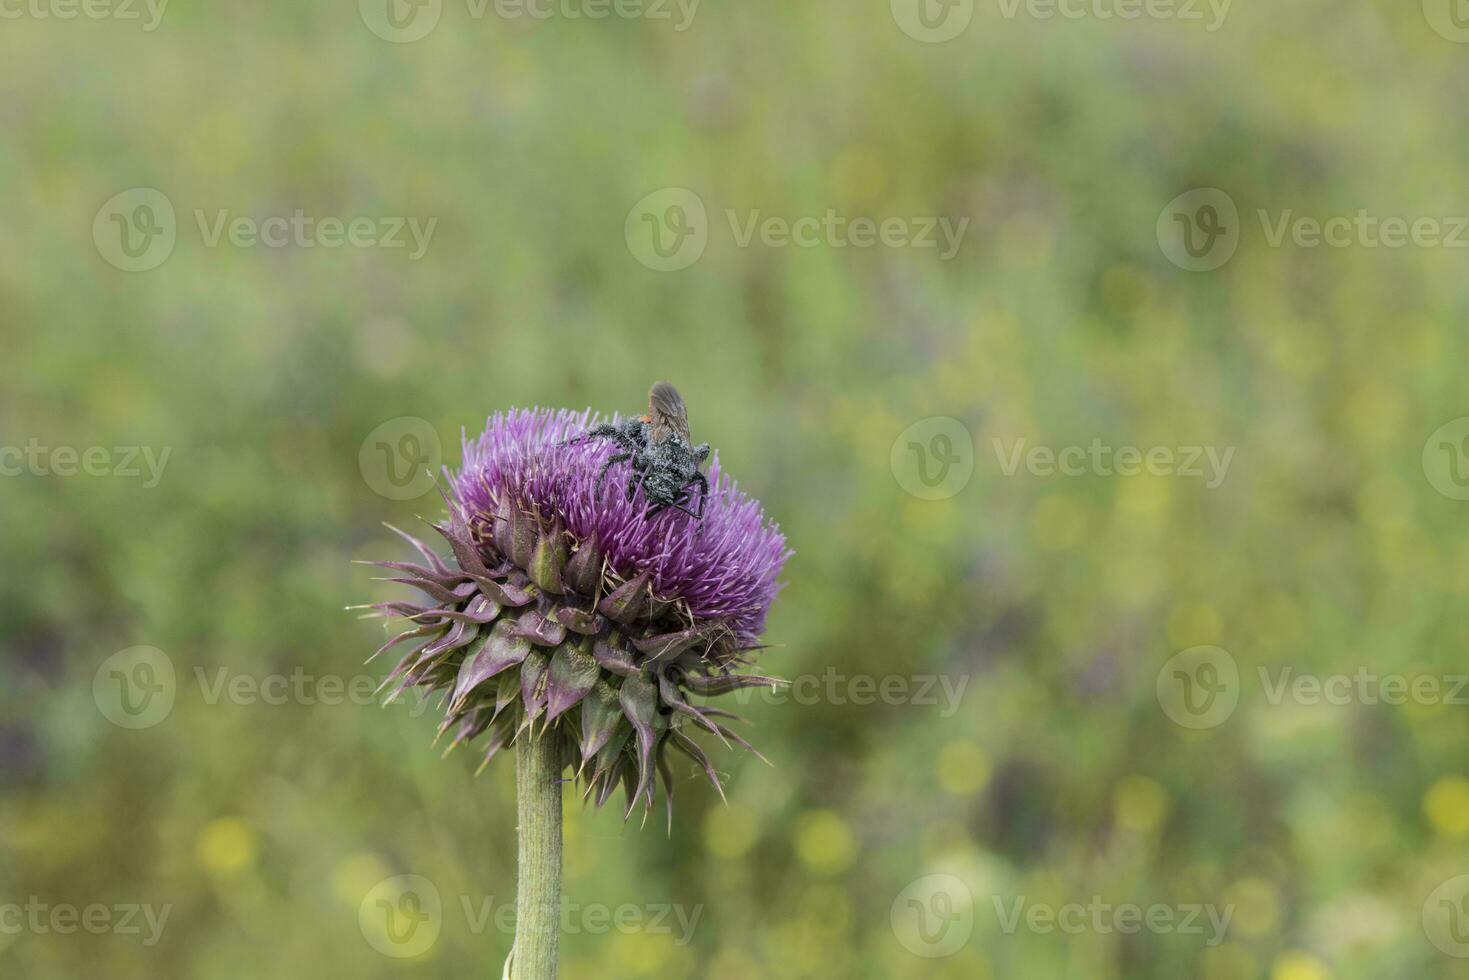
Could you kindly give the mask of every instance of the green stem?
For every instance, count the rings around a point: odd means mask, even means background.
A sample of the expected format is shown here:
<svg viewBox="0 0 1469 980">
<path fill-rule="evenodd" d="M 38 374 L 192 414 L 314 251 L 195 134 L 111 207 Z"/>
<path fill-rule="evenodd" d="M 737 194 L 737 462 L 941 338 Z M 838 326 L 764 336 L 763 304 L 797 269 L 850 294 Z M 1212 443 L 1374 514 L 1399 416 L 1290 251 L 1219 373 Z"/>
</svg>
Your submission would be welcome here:
<svg viewBox="0 0 1469 980">
<path fill-rule="evenodd" d="M 536 739 L 526 732 L 517 740 L 518 858 L 517 912 L 512 971 L 513 980 L 555 980 L 559 947 L 559 921 L 562 860 L 562 817 L 560 753 L 556 738 L 547 733 Z"/>
</svg>

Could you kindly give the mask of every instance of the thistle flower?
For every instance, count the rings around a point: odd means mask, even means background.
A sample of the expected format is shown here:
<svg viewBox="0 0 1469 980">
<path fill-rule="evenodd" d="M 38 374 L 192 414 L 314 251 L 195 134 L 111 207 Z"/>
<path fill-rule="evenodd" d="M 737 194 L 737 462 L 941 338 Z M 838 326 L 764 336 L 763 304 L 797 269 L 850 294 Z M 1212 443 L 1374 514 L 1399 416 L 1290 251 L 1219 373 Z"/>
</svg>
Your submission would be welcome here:
<svg viewBox="0 0 1469 980">
<path fill-rule="evenodd" d="M 445 692 L 446 714 L 439 733 L 452 732 L 451 748 L 485 735 L 485 763 L 517 739 L 553 739 L 563 765 L 574 765 L 586 798 L 602 806 L 620 783 L 626 793 L 625 819 L 640 800 L 651 810 L 658 772 L 672 819 L 671 751 L 689 757 L 723 795 L 719 775 L 693 734 L 702 731 L 724 743 L 755 749 L 725 723 L 739 717 L 701 702 L 703 698 L 779 682 L 742 671 L 753 659 L 788 551 L 784 537 L 713 459 L 709 468 L 709 500 L 702 520 L 671 509 L 649 519 L 641 489 L 629 500 L 615 479 L 597 497 L 596 476 L 615 448 L 604 441 L 567 442 L 603 420 L 591 412 L 533 409 L 494 415 L 478 439 L 465 438 L 463 468 L 448 477 L 448 521 L 432 526 L 446 539 L 452 556 L 442 556 L 412 536 L 393 527 L 417 549 L 425 563 L 373 562 L 401 574 L 388 579 L 421 589 L 430 603 L 386 602 L 372 605 L 377 615 L 403 618 L 407 626 L 376 653 L 409 641 L 412 647 L 384 682 L 392 699 L 410 687 Z"/>
</svg>

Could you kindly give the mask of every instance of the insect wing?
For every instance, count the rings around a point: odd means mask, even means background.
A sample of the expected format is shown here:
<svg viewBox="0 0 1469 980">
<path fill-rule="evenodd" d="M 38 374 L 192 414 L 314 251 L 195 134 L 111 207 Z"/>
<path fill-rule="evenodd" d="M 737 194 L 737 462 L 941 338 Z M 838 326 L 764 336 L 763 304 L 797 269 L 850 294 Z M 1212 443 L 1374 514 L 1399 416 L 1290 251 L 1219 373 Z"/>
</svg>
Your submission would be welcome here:
<svg viewBox="0 0 1469 980">
<path fill-rule="evenodd" d="M 690 431 L 685 403 L 675 388 L 666 382 L 658 382 L 649 391 L 649 408 L 652 442 L 656 444 L 665 441 L 670 435 L 677 434 L 688 440 L 690 436 Z"/>
</svg>

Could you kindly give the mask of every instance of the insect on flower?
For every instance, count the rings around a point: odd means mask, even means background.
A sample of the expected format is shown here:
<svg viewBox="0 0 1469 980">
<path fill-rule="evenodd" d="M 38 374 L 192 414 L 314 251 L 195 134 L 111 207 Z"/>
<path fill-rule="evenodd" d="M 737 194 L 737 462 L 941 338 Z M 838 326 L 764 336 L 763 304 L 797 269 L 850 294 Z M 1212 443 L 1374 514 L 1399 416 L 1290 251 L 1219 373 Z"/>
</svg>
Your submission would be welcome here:
<svg viewBox="0 0 1469 980">
<path fill-rule="evenodd" d="M 647 500 L 652 504 L 645 515 L 650 519 L 669 506 L 701 520 L 709 492 L 708 480 L 698 468 L 711 454 L 709 443 L 692 446 L 686 406 L 682 397 L 670 383 L 658 382 L 649 390 L 649 409 L 647 414 L 630 418 L 617 425 L 604 423 L 565 443 L 571 445 L 588 439 L 603 438 L 614 441 L 621 451 L 608 458 L 603 464 L 597 478 L 595 491 L 599 501 L 609 468 L 624 461 L 630 463 L 631 472 L 626 487 L 627 501 L 632 501 L 640 484 Z M 697 513 L 685 507 L 695 486 L 699 487 L 699 507 Z"/>
</svg>

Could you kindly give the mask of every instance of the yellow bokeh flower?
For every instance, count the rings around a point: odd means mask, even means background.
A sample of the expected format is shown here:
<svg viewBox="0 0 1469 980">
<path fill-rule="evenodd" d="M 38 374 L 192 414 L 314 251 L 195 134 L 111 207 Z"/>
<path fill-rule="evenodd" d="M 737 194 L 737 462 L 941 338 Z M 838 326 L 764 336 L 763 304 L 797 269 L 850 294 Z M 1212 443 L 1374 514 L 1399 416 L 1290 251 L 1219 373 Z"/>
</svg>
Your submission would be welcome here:
<svg viewBox="0 0 1469 980">
<path fill-rule="evenodd" d="M 196 841 L 196 857 L 200 865 L 213 873 L 230 873 L 246 869 L 254 865 L 257 855 L 256 833 L 250 825 L 238 818 L 219 818 L 206 825 L 201 831 Z"/>
<path fill-rule="evenodd" d="M 1171 801 L 1167 790 L 1155 780 L 1141 776 L 1132 776 L 1120 781 L 1114 793 L 1114 811 L 1118 825 L 1128 830 L 1146 832 L 1158 829 L 1165 819 L 1171 806 Z"/>
<path fill-rule="evenodd" d="M 847 823 L 839 814 L 830 810 L 815 810 L 805 814 L 799 820 L 796 835 L 796 851 L 802 862 L 812 870 L 820 874 L 838 874 L 850 867 L 856 855 L 857 847 L 855 837 Z"/>
<path fill-rule="evenodd" d="M 1324 965 L 1314 957 L 1300 951 L 1292 951 L 1281 954 L 1276 960 L 1271 971 L 1271 980 L 1330 980 L 1330 973 Z"/>
<path fill-rule="evenodd" d="M 992 771 L 992 763 L 987 752 L 977 744 L 968 740 L 955 740 L 944 745 L 937 755 L 935 764 L 937 780 L 943 790 L 953 796 L 963 797 L 975 794 L 987 785 Z"/>
<path fill-rule="evenodd" d="M 1469 780 L 1461 777 L 1443 777 L 1433 784 L 1423 798 L 1423 811 L 1436 831 L 1446 836 L 1457 838 L 1469 836 Z"/>
</svg>

